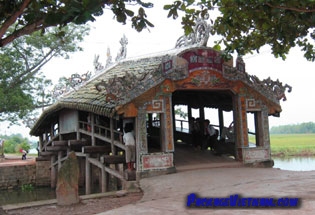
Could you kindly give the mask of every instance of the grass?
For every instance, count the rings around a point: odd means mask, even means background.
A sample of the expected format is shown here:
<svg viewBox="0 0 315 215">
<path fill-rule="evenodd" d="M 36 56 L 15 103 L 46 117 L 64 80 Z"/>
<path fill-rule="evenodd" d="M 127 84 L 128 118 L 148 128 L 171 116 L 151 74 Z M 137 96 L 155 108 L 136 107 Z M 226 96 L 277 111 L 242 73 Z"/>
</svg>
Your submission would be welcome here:
<svg viewBox="0 0 315 215">
<path fill-rule="evenodd" d="M 271 134 L 270 137 L 271 151 L 273 156 L 306 156 L 315 155 L 315 134 Z"/>
</svg>

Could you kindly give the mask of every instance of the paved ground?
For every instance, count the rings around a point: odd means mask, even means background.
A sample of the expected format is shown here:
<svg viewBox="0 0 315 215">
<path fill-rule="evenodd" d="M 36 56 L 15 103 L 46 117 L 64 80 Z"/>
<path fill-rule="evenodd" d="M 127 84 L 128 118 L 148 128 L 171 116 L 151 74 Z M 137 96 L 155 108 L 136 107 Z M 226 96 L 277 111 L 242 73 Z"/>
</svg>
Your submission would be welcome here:
<svg viewBox="0 0 315 215">
<path fill-rule="evenodd" d="M 173 174 L 144 179 L 140 181 L 144 194 L 143 198 L 139 202 L 99 214 L 99 215 L 128 214 L 135 214 L 139 215 L 144 214 L 156 215 L 189 214 L 243 214 L 246 212 L 252 214 L 283 214 L 287 215 L 294 214 L 314 214 L 315 206 L 315 171 L 303 172 L 298 172 L 286 171 L 269 168 L 215 168 L 211 169 L 201 169 L 185 171 Z M 192 209 L 186 207 L 187 197 L 189 193 L 195 193 L 204 198 L 217 197 L 228 197 L 234 194 L 238 194 L 244 197 L 257 197 L 255 198 L 271 197 L 279 199 L 285 197 L 300 198 L 301 206 L 294 209 L 214 209 L 210 208 L 202 209 Z"/>
<path fill-rule="evenodd" d="M 296 214 L 314 214 L 315 206 L 315 171 L 302 172 L 288 171 L 270 168 L 247 168 L 230 157 L 226 156 L 215 156 L 211 151 L 195 151 L 188 145 L 180 145 L 176 144 L 175 162 L 178 173 L 150 178 L 142 179 L 139 184 L 144 193 L 143 198 L 135 204 L 131 204 L 117 209 L 98 214 L 101 215 L 115 215 L 126 214 L 131 215 L 135 214 L 140 215 L 144 214 L 157 215 L 161 214 L 166 215 L 181 214 L 185 215 L 196 214 L 242 214 L 246 213 L 253 214 L 281 214 L 285 215 Z M 192 193 L 196 193 L 200 197 L 206 198 L 217 197 L 226 198 L 238 193 L 241 197 L 248 198 L 272 198 L 277 199 L 287 197 L 294 198 L 298 198 L 301 203 L 300 207 L 292 209 L 254 209 L 250 208 L 242 209 L 216 209 L 210 208 L 198 209 L 186 208 L 187 196 Z"/>
</svg>

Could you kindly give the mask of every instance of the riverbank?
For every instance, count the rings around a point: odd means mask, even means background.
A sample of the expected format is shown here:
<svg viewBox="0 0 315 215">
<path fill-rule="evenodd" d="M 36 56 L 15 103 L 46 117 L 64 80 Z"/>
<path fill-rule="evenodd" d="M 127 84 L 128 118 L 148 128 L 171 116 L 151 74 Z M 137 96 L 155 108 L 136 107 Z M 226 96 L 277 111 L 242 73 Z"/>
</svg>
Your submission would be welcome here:
<svg viewBox="0 0 315 215">
<path fill-rule="evenodd" d="M 289 152 L 285 150 L 281 150 L 283 151 L 276 152 L 272 152 L 271 155 L 273 157 L 282 158 L 299 157 L 315 157 L 315 152 L 311 151 L 291 151 Z"/>
<path fill-rule="evenodd" d="M 270 137 L 271 153 L 273 157 L 295 156 L 315 156 L 315 134 L 271 134 Z"/>
</svg>

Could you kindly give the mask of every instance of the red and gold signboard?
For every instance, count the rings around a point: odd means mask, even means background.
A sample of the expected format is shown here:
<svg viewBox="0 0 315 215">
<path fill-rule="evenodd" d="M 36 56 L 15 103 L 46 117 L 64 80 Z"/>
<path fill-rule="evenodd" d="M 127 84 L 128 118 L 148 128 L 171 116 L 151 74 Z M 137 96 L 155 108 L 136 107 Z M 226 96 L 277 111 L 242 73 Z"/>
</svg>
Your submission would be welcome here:
<svg viewBox="0 0 315 215">
<path fill-rule="evenodd" d="M 182 57 L 188 61 L 188 66 L 189 72 L 192 72 L 198 69 L 206 68 L 210 68 L 218 71 L 222 71 L 223 59 L 221 56 L 220 52 L 210 49 L 194 49 L 196 50 L 191 50 L 184 53 L 180 56 Z"/>
</svg>

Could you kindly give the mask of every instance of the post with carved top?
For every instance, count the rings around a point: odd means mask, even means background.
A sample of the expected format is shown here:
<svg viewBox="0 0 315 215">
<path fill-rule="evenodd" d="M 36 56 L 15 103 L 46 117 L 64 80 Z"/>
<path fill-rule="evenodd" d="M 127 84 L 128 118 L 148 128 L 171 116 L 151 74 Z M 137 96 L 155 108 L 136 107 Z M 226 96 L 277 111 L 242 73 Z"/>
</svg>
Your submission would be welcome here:
<svg viewBox="0 0 315 215">
<path fill-rule="evenodd" d="M 147 139 L 146 117 L 146 112 L 145 108 L 146 106 L 145 105 L 143 106 L 138 108 L 138 116 L 136 119 L 136 157 L 137 167 L 137 171 L 141 171 L 141 156 L 142 154 L 146 154 L 148 152 Z"/>
<path fill-rule="evenodd" d="M 166 152 L 172 152 L 174 151 L 174 147 L 173 128 L 173 107 L 172 103 L 171 94 L 164 96 L 164 103 L 165 107 L 163 107 L 164 113 L 162 119 L 163 119 L 161 123 L 162 123 L 161 127 L 163 132 L 161 132 L 161 136 L 163 141 L 162 144 L 162 150 Z"/>
</svg>

